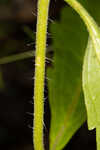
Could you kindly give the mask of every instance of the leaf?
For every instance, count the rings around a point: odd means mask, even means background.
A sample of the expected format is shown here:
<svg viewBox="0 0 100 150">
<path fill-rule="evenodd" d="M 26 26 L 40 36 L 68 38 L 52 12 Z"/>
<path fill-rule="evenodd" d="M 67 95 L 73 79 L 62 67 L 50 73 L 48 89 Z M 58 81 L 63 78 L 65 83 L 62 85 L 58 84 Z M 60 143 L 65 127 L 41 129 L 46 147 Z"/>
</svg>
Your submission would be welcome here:
<svg viewBox="0 0 100 150">
<path fill-rule="evenodd" d="M 78 0 L 87 10 L 92 17 L 94 18 L 98 25 L 100 25 L 100 1 L 98 0 Z"/>
<path fill-rule="evenodd" d="M 80 1 L 81 1 L 81 2 L 86 9 L 87 9 L 89 13 L 93 18 L 95 21 L 95 25 L 96 27 L 93 31 L 92 38 L 94 46 L 94 50 L 95 50 L 99 63 L 100 63 L 100 28 L 99 30 L 100 22 L 100 1 L 98 0 L 93 1 L 95 0 L 83 0 L 85 1 L 81 0 L 77 0 Z"/>
<path fill-rule="evenodd" d="M 94 128 L 96 128 L 97 147 L 98 150 L 100 150 L 100 65 L 97 59 L 91 39 L 89 39 L 88 45 L 86 51 L 85 58 L 84 58 L 83 75 L 83 88 L 85 97 L 85 101 L 87 110 L 88 118 L 88 125 L 90 130 Z"/>
<path fill-rule="evenodd" d="M 9 56 L 7 56 L 0 58 L 0 65 L 7 64 L 7 63 L 11 63 L 22 60 L 26 59 L 33 58 L 34 55 L 35 57 L 35 53 L 34 50 L 30 50 L 30 51 L 23 52 L 18 54 L 14 54 Z M 51 50 L 51 47 L 48 47 L 47 51 L 47 55 Z"/>
<path fill-rule="evenodd" d="M 48 78 L 50 78 L 49 83 L 48 81 L 49 89 L 49 96 L 51 113 L 51 117 L 50 138 L 50 150 L 62 150 L 62 149 L 69 141 L 73 135 L 77 130 L 83 124 L 86 119 L 86 114 L 81 85 L 82 60 L 83 60 L 84 51 L 87 39 L 87 33 L 83 23 L 78 15 L 72 9 L 68 7 L 69 8 L 64 8 L 61 15 L 61 21 L 58 23 L 52 24 L 51 29 L 52 34 L 53 38 L 53 44 L 52 46 L 54 50 L 54 59 L 53 57 L 54 62 L 52 68 L 48 68 Z"/>
<path fill-rule="evenodd" d="M 100 32 L 99 27 L 95 21 L 89 13 L 90 12 L 86 11 L 86 9 L 80 4 L 82 3 L 80 3 L 76 0 L 72 1 L 74 0 L 65 0 L 65 2 L 67 2 L 80 16 L 84 22 L 86 26 L 90 36 L 91 37 L 94 48 L 97 58 L 100 64 Z"/>
<path fill-rule="evenodd" d="M 6 56 L 2 58 L 0 58 L 0 65 L 3 64 L 5 64 L 15 62 L 21 60 L 27 59 L 28 58 L 32 58 L 34 56 L 34 52 L 32 49 L 31 51 L 25 52 L 19 54 L 9 55 L 11 56 Z"/>
<path fill-rule="evenodd" d="M 34 41 L 35 39 L 35 34 L 34 33 L 28 26 L 24 26 L 23 29 L 24 31 L 31 40 Z"/>
<path fill-rule="evenodd" d="M 3 91 L 5 87 L 5 83 L 3 77 L 2 70 L 0 68 L 0 92 L 4 92 Z"/>
</svg>

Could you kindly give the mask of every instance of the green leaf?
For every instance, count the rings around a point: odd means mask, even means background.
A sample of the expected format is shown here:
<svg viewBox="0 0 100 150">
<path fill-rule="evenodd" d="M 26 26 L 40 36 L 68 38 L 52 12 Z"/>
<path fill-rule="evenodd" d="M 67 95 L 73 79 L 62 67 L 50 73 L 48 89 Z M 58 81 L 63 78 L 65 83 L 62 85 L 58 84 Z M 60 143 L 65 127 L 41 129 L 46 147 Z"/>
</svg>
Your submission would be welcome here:
<svg viewBox="0 0 100 150">
<path fill-rule="evenodd" d="M 100 1 L 98 0 L 78 0 L 87 10 L 89 13 L 95 20 L 98 24 L 99 26 L 100 24 Z"/>
<path fill-rule="evenodd" d="M 3 91 L 5 88 L 5 83 L 3 77 L 2 70 L 0 68 L 0 92 L 4 92 Z"/>
<path fill-rule="evenodd" d="M 90 130 L 94 128 L 96 128 L 97 147 L 98 150 L 100 150 L 100 64 L 97 59 L 91 39 L 89 39 L 88 45 L 86 51 L 85 58 L 84 58 L 83 75 L 83 88 L 85 97 L 85 101 L 87 110 L 88 118 L 88 125 Z"/>
<path fill-rule="evenodd" d="M 25 52 L 19 54 L 9 55 L 11 56 L 6 56 L 2 58 L 0 58 L 0 65 L 3 64 L 5 64 L 15 62 L 21 60 L 27 59 L 28 58 L 32 58 L 34 56 L 34 52 L 32 49 L 31 51 Z"/>
<path fill-rule="evenodd" d="M 28 26 L 24 26 L 23 29 L 24 31 L 33 42 L 35 39 L 35 34 Z"/>
<path fill-rule="evenodd" d="M 11 63 L 22 60 L 32 58 L 36 55 L 35 54 L 34 50 L 30 50 L 30 51 L 23 52 L 21 53 L 8 56 L 7 56 L 0 58 L 0 65 L 7 64 L 7 63 Z M 48 47 L 47 51 L 47 55 L 51 50 L 51 47 Z"/>
<path fill-rule="evenodd" d="M 100 31 L 98 26 L 94 19 L 92 17 L 81 4 L 82 3 L 80 3 L 76 0 L 64 0 L 80 15 L 80 16 L 84 22 L 86 26 L 88 31 L 93 43 L 94 49 L 98 60 L 100 63 Z"/>
<path fill-rule="evenodd" d="M 51 113 L 51 117 L 50 138 L 50 150 L 62 150 L 62 149 L 69 141 L 73 135 L 77 130 L 83 124 L 86 119 L 86 114 L 81 85 L 82 60 L 83 60 L 84 51 L 87 40 L 87 33 L 83 23 L 78 15 L 72 9 L 68 7 L 69 8 L 66 8 L 62 11 L 61 20 L 59 23 L 52 24 L 51 29 L 52 34 L 53 38 L 53 44 L 52 46 L 54 50 L 54 59 L 53 57 L 54 62 L 52 68 L 48 68 L 48 78 L 52 79 L 47 83 L 49 84 L 49 96 Z"/>
</svg>

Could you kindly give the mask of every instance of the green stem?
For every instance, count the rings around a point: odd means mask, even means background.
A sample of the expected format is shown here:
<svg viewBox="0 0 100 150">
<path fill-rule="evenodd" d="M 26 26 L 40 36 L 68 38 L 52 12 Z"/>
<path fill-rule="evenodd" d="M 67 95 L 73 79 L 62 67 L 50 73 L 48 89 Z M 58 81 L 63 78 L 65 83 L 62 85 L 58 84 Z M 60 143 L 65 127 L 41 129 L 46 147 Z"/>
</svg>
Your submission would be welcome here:
<svg viewBox="0 0 100 150">
<path fill-rule="evenodd" d="M 44 86 L 45 68 L 45 62 L 46 44 L 46 38 L 47 26 L 48 14 L 49 4 L 49 0 L 39 0 L 38 3 L 38 9 L 37 26 L 36 43 L 36 50 L 35 67 L 35 77 L 34 94 L 34 132 L 33 134 L 34 150 L 44 150 L 43 137 L 43 124 L 44 106 Z"/>
<path fill-rule="evenodd" d="M 90 36 L 92 40 L 96 54 L 99 61 L 100 63 L 100 31 L 98 26 L 94 20 L 89 14 L 86 10 L 80 3 L 75 0 L 65 0 L 65 2 L 67 2 L 74 10 L 75 8 L 75 10 L 80 16 L 86 25 L 88 30 L 90 34 Z"/>
</svg>

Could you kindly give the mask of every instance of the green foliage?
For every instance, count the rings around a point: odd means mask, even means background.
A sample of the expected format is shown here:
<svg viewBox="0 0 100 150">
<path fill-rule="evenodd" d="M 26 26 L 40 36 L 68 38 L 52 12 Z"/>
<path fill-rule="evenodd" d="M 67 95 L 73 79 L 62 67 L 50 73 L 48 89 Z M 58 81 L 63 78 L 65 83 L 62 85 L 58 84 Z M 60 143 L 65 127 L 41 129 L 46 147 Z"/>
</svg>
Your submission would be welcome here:
<svg viewBox="0 0 100 150">
<path fill-rule="evenodd" d="M 64 0 L 80 15 L 80 16 L 84 22 L 86 26 L 88 31 L 93 43 L 95 52 L 97 56 L 99 63 L 100 61 L 100 50 L 99 52 L 100 46 L 100 33 L 99 28 L 95 21 L 85 8 L 76 0 L 72 1 L 74 0 Z"/>
<path fill-rule="evenodd" d="M 77 130 L 83 124 L 86 119 L 86 114 L 84 102 L 83 94 L 81 86 L 82 84 L 81 82 L 83 58 L 84 54 L 85 54 L 84 61 L 83 72 L 83 88 L 85 97 L 85 101 L 87 112 L 88 122 L 88 126 L 90 130 L 96 128 L 97 136 L 96 134 L 97 142 L 97 149 L 100 150 L 100 81 L 100 63 L 97 59 L 98 53 L 100 54 L 100 34 L 99 29 L 97 24 L 100 24 L 100 0 L 64 0 L 67 2 L 76 10 L 84 21 L 88 28 L 88 31 L 92 33 L 90 35 L 92 38 L 88 40 L 88 45 L 85 53 L 86 44 L 88 35 L 85 27 L 80 17 L 76 14 L 74 10 L 69 7 L 63 9 L 62 11 L 61 18 L 60 22 L 55 22 L 57 23 L 51 25 L 51 32 L 53 37 L 52 48 L 54 49 L 54 53 L 53 58 L 54 62 L 51 68 L 48 69 L 47 77 L 51 79 L 48 83 L 51 114 L 50 140 L 50 150 L 61 150 L 69 141 L 73 135 Z M 39 119 L 36 124 L 39 132 L 43 131 L 40 129 L 43 128 L 43 119 L 42 121 L 43 113 L 43 106 L 41 114 L 40 108 L 43 103 L 43 94 L 44 86 L 40 81 L 44 80 L 44 73 L 41 79 L 40 78 L 41 73 L 39 72 L 43 69 L 44 71 L 44 64 L 38 71 L 38 77 L 36 86 L 38 89 L 36 95 L 38 98 L 34 104 L 42 100 L 42 103 L 39 103 L 37 107 L 39 111 L 33 116 L 37 116 L 36 119 L 37 119 L 40 112 L 41 127 L 37 126 L 40 124 Z M 16 61 L 28 58 L 33 56 L 35 52 L 29 51 L 22 53 L 5 57 L 0 59 L 0 64 L 10 63 Z M 43 49 L 43 43 L 41 44 L 45 35 L 46 37 L 46 31 L 47 23 L 44 28 L 43 18 L 41 22 L 39 29 L 38 36 L 39 37 L 38 42 L 40 49 L 40 55 Z M 35 37 L 32 30 L 26 26 L 23 29 L 27 36 L 29 41 L 34 41 Z M 12 40 L 5 44 L 5 49 L 9 50 L 8 52 L 13 50 L 17 46 L 16 41 Z M 4 25 L 0 25 L 0 39 L 1 37 L 5 38 L 8 34 L 12 28 L 10 29 L 7 24 L 8 29 L 6 32 Z M 2 76 L 2 72 L 0 70 L 0 90 L 4 90 L 2 89 L 5 88 Z M 78 7 L 82 5 L 76 5 L 76 9 L 74 6 L 75 2 L 79 1 L 87 10 L 88 12 L 84 8 L 83 15 L 81 9 Z M 36 140 L 40 139 L 37 137 L 41 136 L 41 141 L 44 137 L 36 133 Z M 8 2 L 8 0 L 4 0 L 6 1 L 1 1 L 1 4 L 4 4 Z M 46 13 L 41 13 L 40 12 L 40 16 L 45 17 Z M 86 16 L 89 16 L 88 11 L 92 17 L 93 16 L 94 20 Z M 41 148 L 42 146 L 36 142 L 36 146 Z M 45 60 L 45 57 L 41 55 L 41 59 Z M 45 34 L 40 35 L 45 30 Z M 5 51 L 1 51 L 5 56 Z M 42 94 L 40 94 L 41 88 L 42 90 Z M 46 6 L 41 3 L 41 6 Z M 41 10 L 41 12 L 45 9 Z M 44 22 L 46 21 L 44 18 Z M 96 25 L 95 20 L 97 23 Z M 45 40 L 44 45 L 45 47 Z M 36 49 L 39 50 L 39 48 Z"/>
<path fill-rule="evenodd" d="M 32 43 L 35 39 L 35 33 L 33 33 L 33 32 L 28 26 L 24 26 L 23 29 L 26 34 L 28 37 L 28 38 L 32 40 Z"/>
<path fill-rule="evenodd" d="M 3 64 L 5 64 L 15 62 L 21 60 L 27 59 L 28 58 L 32 58 L 34 55 L 33 49 L 32 51 L 25 52 L 18 54 L 13 55 L 4 57 L 2 58 L 0 58 L 0 65 Z"/>
<path fill-rule="evenodd" d="M 9 0 L 0 0 L 0 2 L 1 6 L 2 4 L 5 5 L 3 4 L 8 4 Z"/>
<path fill-rule="evenodd" d="M 61 150 L 69 141 L 78 128 L 81 126 L 86 119 L 86 115 L 81 86 L 81 81 L 82 63 L 85 47 L 87 39 L 87 33 L 83 23 L 80 18 L 72 9 L 68 7 L 62 11 L 61 17 L 61 21 L 58 23 L 56 23 L 51 26 L 51 30 L 53 37 L 53 44 L 52 46 L 54 50 L 54 59 L 53 57 L 54 62 L 53 67 L 48 70 L 48 76 L 51 80 L 49 82 L 49 94 L 51 113 L 51 118 L 50 139 L 50 150 Z"/>
<path fill-rule="evenodd" d="M 3 79 L 3 76 L 1 68 L 0 71 L 0 92 L 2 92 L 3 91 L 5 87 L 5 83 Z"/>
<path fill-rule="evenodd" d="M 89 40 L 88 45 L 87 47 L 85 56 L 84 60 L 83 75 L 83 86 L 85 97 L 85 101 L 87 109 L 88 119 L 88 125 L 90 130 L 96 128 L 97 136 L 96 134 L 97 140 L 97 149 L 100 150 L 100 81 L 99 83 L 100 79 L 100 63 L 99 63 L 95 54 L 94 48 L 92 43 L 90 39 Z"/>
<path fill-rule="evenodd" d="M 84 7 L 88 10 L 89 13 L 100 26 L 100 1 L 98 0 L 78 0 L 80 3 L 81 1 L 81 3 L 83 6 Z"/>
</svg>

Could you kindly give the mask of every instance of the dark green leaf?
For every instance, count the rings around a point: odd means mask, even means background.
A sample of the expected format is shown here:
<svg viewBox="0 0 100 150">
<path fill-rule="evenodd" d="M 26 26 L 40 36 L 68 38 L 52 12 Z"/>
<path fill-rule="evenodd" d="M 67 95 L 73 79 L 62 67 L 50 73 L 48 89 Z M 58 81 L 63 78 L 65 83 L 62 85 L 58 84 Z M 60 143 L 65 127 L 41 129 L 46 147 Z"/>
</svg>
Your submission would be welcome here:
<svg viewBox="0 0 100 150">
<path fill-rule="evenodd" d="M 48 76 L 51 80 L 49 82 L 49 94 L 51 113 L 51 118 L 50 139 L 50 150 L 62 150 L 62 149 L 69 141 L 78 128 L 81 126 L 86 119 L 86 115 L 81 85 L 82 60 L 83 60 L 84 51 L 87 39 L 87 33 L 83 23 L 80 18 L 72 9 L 68 7 L 68 8 L 64 9 L 62 13 L 61 20 L 59 23 L 56 23 L 51 26 L 51 30 L 53 37 L 53 46 L 52 44 L 54 51 L 54 59 L 53 57 L 54 62 L 53 66 L 48 71 Z"/>
</svg>

